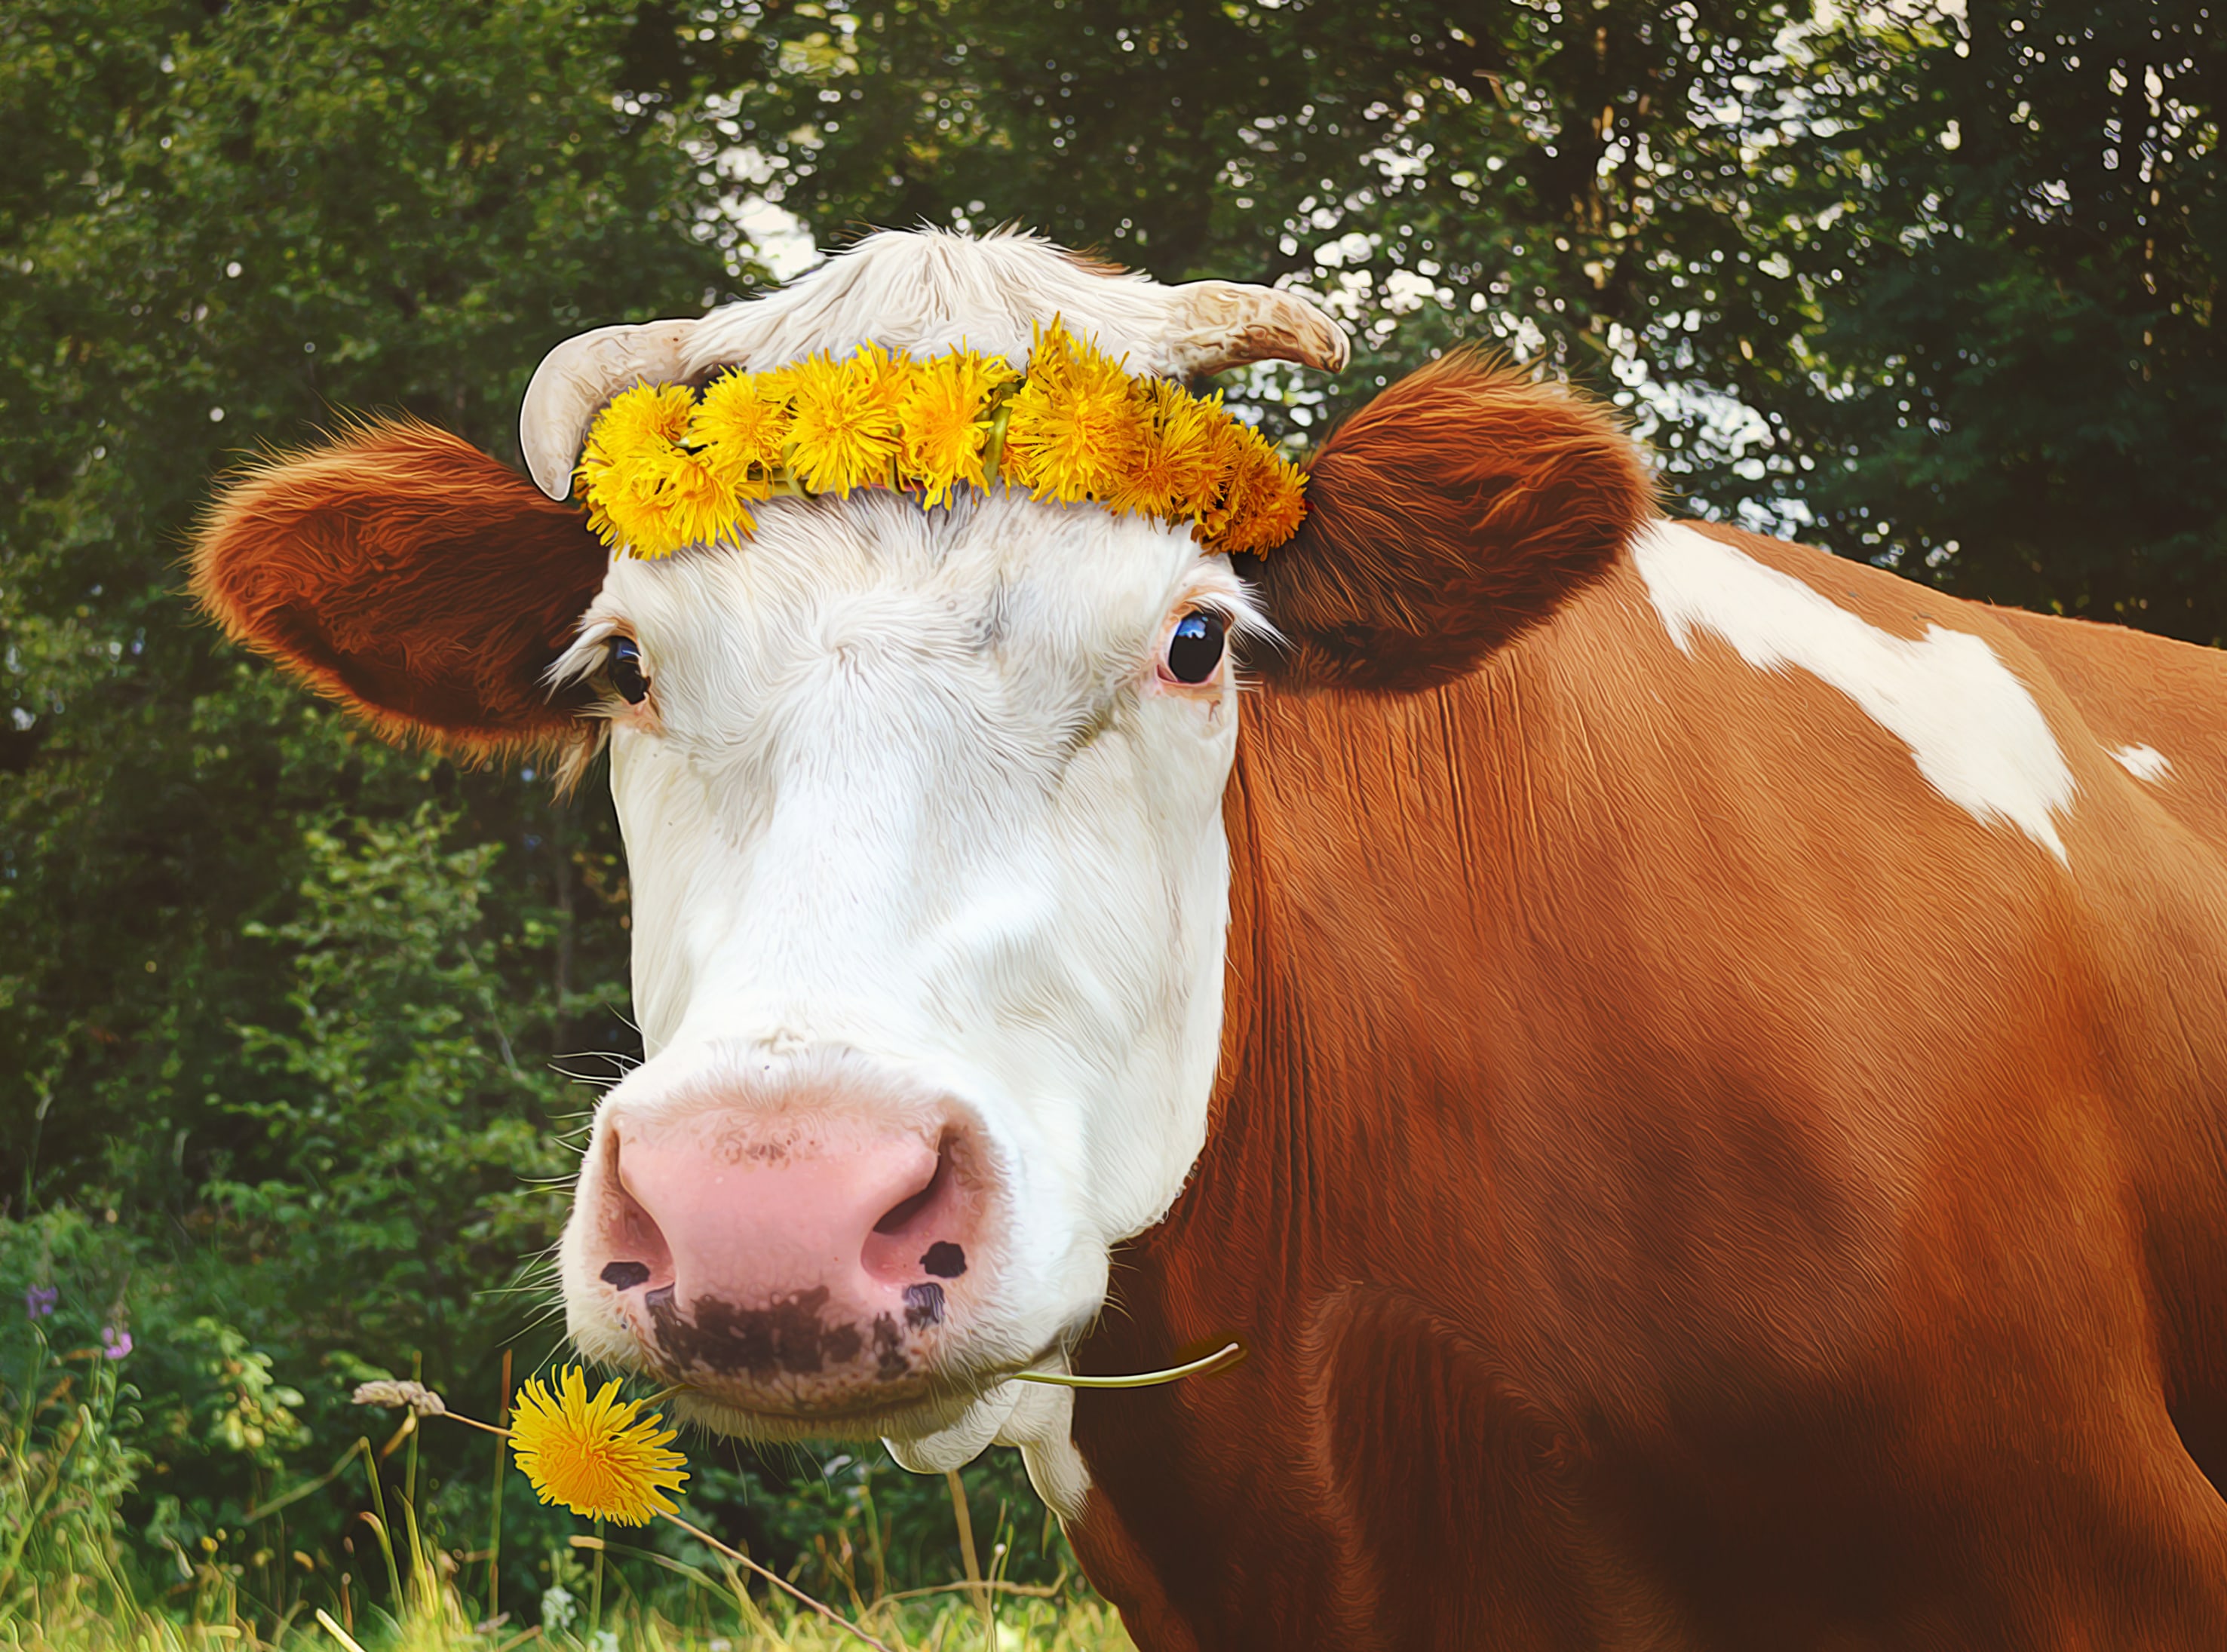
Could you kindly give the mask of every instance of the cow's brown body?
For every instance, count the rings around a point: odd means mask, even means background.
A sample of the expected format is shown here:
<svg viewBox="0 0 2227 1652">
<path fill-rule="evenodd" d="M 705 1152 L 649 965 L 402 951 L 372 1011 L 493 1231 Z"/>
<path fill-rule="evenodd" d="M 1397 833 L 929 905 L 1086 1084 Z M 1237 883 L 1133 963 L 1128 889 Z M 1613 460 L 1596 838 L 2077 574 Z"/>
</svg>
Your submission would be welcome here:
<svg viewBox="0 0 2227 1652">
<path fill-rule="evenodd" d="M 1076 1363 L 1084 1371 L 1143 1368 L 1237 1336 L 1251 1355 L 1235 1372 L 1149 1392 L 1082 1395 L 1075 1432 L 1095 1481 L 1074 1540 L 1145 1648 L 2227 1647 L 2227 660 L 2139 634 L 1976 608 L 1813 552 L 1726 534 L 1880 628 L 1913 638 L 1934 618 L 1984 636 L 2041 704 L 2079 787 L 2061 822 L 2070 868 L 2019 831 L 1955 808 L 1848 697 L 1801 671 L 1758 671 L 1707 635 L 1681 654 L 1627 563 L 1464 679 L 1416 696 L 1266 690 L 1250 697 L 1226 813 L 1235 865 L 1222 1075 L 1206 1151 L 1170 1219 L 1115 1260 L 1112 1306 Z M 2108 752 L 2139 742 L 2170 756 L 2169 778 L 2135 780 Z"/>
</svg>

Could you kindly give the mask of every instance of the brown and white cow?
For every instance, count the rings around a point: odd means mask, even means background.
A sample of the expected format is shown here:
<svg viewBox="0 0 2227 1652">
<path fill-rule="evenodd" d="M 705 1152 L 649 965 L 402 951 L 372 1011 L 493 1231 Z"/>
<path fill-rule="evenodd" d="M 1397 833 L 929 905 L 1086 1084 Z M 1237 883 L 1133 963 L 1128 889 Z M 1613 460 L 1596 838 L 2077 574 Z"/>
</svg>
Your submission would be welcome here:
<svg viewBox="0 0 2227 1652">
<path fill-rule="evenodd" d="M 226 627 L 387 728 L 468 752 L 607 741 L 634 884 L 635 992 L 648 1058 L 603 1101 L 562 1255 L 570 1325 L 587 1355 L 687 1383 L 686 1413 L 711 1429 L 763 1438 L 883 1435 L 908 1465 L 936 1469 L 1017 1441 L 1091 1572 L 1146 1648 L 2227 1648 L 2227 670 L 2217 654 L 2130 632 L 1978 607 L 1801 547 L 1656 517 L 1642 458 L 1598 409 L 1471 360 L 1448 360 L 1384 391 L 1315 456 L 1309 521 L 1292 544 L 1239 568 L 1158 523 L 999 494 L 930 513 L 890 493 L 769 503 L 750 543 L 609 562 L 577 512 L 424 426 L 376 424 L 235 481 L 200 536 L 196 590 Z M 1161 289 L 1025 239 L 882 235 L 763 300 L 563 346 L 527 395 L 526 452 L 559 493 L 589 415 L 620 386 L 877 343 L 923 354 L 960 340 L 1014 357 L 1054 313 L 1145 371 L 1183 374 L 1269 355 L 1337 365 L 1338 329 L 1292 298 L 1219 284 Z M 1235 1337 L 1250 1356 L 1235 1369 L 1149 1391 L 1082 1395 L 1008 1380 L 1028 1366 L 1110 1373 L 1165 1366 Z M 1227 628 L 1243 652 L 1197 680 L 1197 637 Z"/>
</svg>

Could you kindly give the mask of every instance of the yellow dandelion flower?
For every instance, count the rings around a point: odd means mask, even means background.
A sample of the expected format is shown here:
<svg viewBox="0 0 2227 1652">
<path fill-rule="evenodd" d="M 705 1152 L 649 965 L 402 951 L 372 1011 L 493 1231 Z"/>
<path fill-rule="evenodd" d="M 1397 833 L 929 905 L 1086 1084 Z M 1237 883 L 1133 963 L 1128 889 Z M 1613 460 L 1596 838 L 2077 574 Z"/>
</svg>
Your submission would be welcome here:
<svg viewBox="0 0 2227 1652">
<path fill-rule="evenodd" d="M 621 544 L 635 557 L 655 559 L 694 544 L 713 542 L 735 528 L 748 533 L 753 525 L 735 489 L 698 455 L 675 447 L 637 456 L 623 467 L 613 467 L 590 490 L 590 524 L 608 544 Z"/>
<path fill-rule="evenodd" d="M 1216 462 L 1221 453 L 1221 427 L 1230 421 L 1219 405 L 1219 393 L 1203 401 L 1171 382 L 1157 380 L 1143 388 L 1144 404 L 1150 417 L 1131 469 L 1119 478 L 1105 502 L 1116 513 L 1147 514 L 1178 520 L 1189 515 L 1200 501 L 1213 497 L 1221 478 Z"/>
<path fill-rule="evenodd" d="M 785 369 L 782 376 L 794 401 L 788 464 L 800 482 L 813 491 L 847 494 L 854 488 L 886 483 L 900 444 L 896 401 L 901 382 L 900 365 L 871 343 L 841 364 L 823 354 Z"/>
<path fill-rule="evenodd" d="M 1026 382 L 1012 400 L 1001 466 L 1041 498 L 1070 502 L 1109 494 L 1135 465 L 1146 437 L 1148 416 L 1122 364 L 1086 341 L 1075 341 L 1056 321 L 1036 340 Z"/>
<path fill-rule="evenodd" d="M 677 1512 L 667 1493 L 677 1490 L 687 1478 L 683 1455 L 667 1448 L 675 1432 L 659 1430 L 659 1415 L 641 1416 L 641 1402 L 619 1400 L 617 1381 L 606 1382 L 592 1400 L 588 1396 L 582 1371 L 575 1366 L 564 1371 L 554 1392 L 535 1379 L 522 1385 L 511 1421 L 511 1444 L 514 1457 L 544 1504 L 559 1502 L 577 1515 L 631 1525 L 645 1525 L 654 1515 Z"/>
<path fill-rule="evenodd" d="M 1240 513 L 1232 519 L 1214 547 L 1227 553 L 1261 553 L 1284 544 L 1296 533 L 1306 513 L 1304 490 L 1307 475 L 1279 456 L 1269 453 L 1263 461 L 1247 467 L 1245 495 Z"/>
<path fill-rule="evenodd" d="M 897 404 L 902 434 L 899 469 L 904 482 L 922 488 L 924 505 L 948 504 L 952 489 L 960 482 L 987 487 L 983 455 L 996 395 L 1018 379 L 1005 360 L 956 349 L 911 368 Z"/>
<path fill-rule="evenodd" d="M 722 376 L 706 389 L 688 426 L 688 440 L 699 448 L 705 462 L 743 499 L 767 498 L 782 467 L 792 418 L 786 387 L 775 375 L 732 373 Z"/>
<path fill-rule="evenodd" d="M 1295 533 L 1305 513 L 1303 474 L 1285 460 L 1258 434 L 1241 427 L 1232 469 L 1216 511 L 1202 520 L 1214 549 L 1228 553 L 1258 552 L 1282 544 Z"/>
<path fill-rule="evenodd" d="M 1239 501 L 1233 489 L 1253 436 L 1247 427 L 1218 408 L 1221 416 L 1208 437 L 1209 454 L 1203 464 L 1209 479 L 1204 488 L 1192 500 L 1187 513 L 1196 523 L 1199 538 L 1211 539 L 1222 533 L 1229 522 L 1232 507 Z"/>
<path fill-rule="evenodd" d="M 648 446 L 678 443 L 685 435 L 694 405 L 693 394 L 686 385 L 654 385 L 643 383 L 622 392 L 605 406 L 594 423 L 590 445 L 591 450 L 599 447 L 614 460 Z"/>
<path fill-rule="evenodd" d="M 639 385 L 622 392 L 597 416 L 576 474 L 589 509 L 590 525 L 607 544 L 633 538 L 643 525 L 633 505 L 638 494 L 654 485 L 650 476 L 676 454 L 694 403 L 686 386 Z"/>
</svg>

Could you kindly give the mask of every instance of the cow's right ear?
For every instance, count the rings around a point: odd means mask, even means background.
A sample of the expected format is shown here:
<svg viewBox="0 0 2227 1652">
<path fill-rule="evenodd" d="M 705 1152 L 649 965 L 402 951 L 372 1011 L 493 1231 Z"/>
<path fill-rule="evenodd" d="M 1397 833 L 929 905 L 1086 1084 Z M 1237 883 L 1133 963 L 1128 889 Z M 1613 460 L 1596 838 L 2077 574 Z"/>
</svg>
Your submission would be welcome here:
<svg viewBox="0 0 2227 1652">
<path fill-rule="evenodd" d="M 460 756 L 482 756 L 558 740 L 575 724 L 578 689 L 552 701 L 543 675 L 570 641 L 605 575 L 608 556 L 576 508 L 547 499 L 531 482 L 459 438 L 413 419 L 365 422 L 316 450 L 263 458 L 227 482 L 195 533 L 192 593 L 232 637 L 265 653 L 391 737 L 419 738 Z"/>
<path fill-rule="evenodd" d="M 1641 450 L 1605 409 L 1555 384 L 1537 382 L 1472 354 L 1458 352 L 1394 384 L 1343 422 L 1309 462 L 1308 516 L 1289 543 L 1242 564 L 1286 643 L 1256 648 L 1247 663 L 1262 678 L 1297 686 L 1404 690 L 1428 687 L 1469 673 L 1489 653 L 1541 621 L 1611 565 L 1629 538 L 1656 513 L 1655 489 Z"/>
</svg>

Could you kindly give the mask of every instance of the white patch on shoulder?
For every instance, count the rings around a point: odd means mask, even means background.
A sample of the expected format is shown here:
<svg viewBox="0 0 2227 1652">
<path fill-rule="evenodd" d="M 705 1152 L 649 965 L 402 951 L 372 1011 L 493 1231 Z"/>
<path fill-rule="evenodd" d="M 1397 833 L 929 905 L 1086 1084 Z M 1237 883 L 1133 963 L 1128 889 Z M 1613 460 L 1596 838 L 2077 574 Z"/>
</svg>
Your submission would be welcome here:
<svg viewBox="0 0 2227 1652">
<path fill-rule="evenodd" d="M 2171 762 L 2160 752 L 2145 743 L 2118 747 L 2110 750 L 2109 755 L 2136 779 L 2154 783 L 2160 782 L 2171 776 L 2173 770 Z"/>
<path fill-rule="evenodd" d="M 1689 654 L 1694 630 L 1713 631 L 1757 669 L 1802 668 L 1846 694 L 1872 719 L 1905 743 L 1921 775 L 1943 796 L 1983 822 L 2008 821 L 2064 863 L 2067 857 L 2054 817 L 2071 805 L 2077 786 L 2053 732 L 2032 694 L 1982 638 L 1932 625 L 1916 641 L 1897 637 L 1840 607 L 1808 584 L 1686 526 L 1657 522 L 1633 540 L 1631 556 L 1672 641 Z"/>
</svg>

